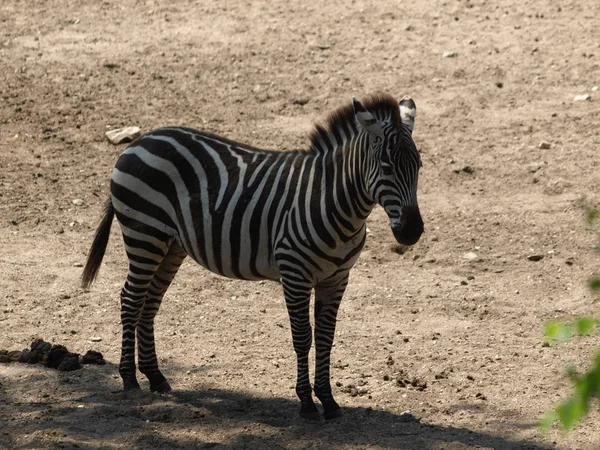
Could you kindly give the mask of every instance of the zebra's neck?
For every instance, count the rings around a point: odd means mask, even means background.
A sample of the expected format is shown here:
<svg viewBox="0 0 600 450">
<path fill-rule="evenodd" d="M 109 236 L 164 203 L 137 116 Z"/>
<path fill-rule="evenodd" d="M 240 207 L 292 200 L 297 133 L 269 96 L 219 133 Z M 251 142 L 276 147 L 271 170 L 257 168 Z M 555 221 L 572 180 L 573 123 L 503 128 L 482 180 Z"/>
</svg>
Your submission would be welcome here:
<svg viewBox="0 0 600 450">
<path fill-rule="evenodd" d="M 359 232 L 363 229 L 367 218 L 375 205 L 374 201 L 369 193 L 366 180 L 369 160 L 366 145 L 366 135 L 350 135 L 337 141 L 335 146 L 330 144 L 317 151 L 307 153 L 306 157 L 312 160 L 313 172 L 316 179 L 312 184 L 313 189 L 320 191 L 319 207 L 322 213 L 327 213 L 331 220 L 336 222 L 345 236 L 351 236 Z"/>
</svg>

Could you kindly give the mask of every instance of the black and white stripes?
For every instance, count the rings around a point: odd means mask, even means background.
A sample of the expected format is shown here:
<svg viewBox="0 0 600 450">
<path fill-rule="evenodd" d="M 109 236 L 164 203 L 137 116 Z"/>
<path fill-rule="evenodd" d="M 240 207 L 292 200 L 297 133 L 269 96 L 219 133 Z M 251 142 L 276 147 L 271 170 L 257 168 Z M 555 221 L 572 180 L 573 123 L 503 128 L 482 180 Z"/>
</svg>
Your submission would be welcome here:
<svg viewBox="0 0 600 450">
<path fill-rule="evenodd" d="M 131 145 L 117 161 L 111 180 L 111 197 L 84 270 L 83 285 L 89 286 L 97 274 L 106 246 L 112 217 L 116 215 L 122 231 L 129 262 L 129 272 L 121 294 L 123 337 L 120 371 L 126 391 L 139 389 L 135 373 L 135 344 L 137 339 L 139 369 L 149 378 L 152 390 L 165 391 L 171 388 L 158 368 L 154 346 L 153 322 L 163 296 L 187 254 L 201 265 L 218 274 L 239 279 L 280 279 L 289 313 L 294 347 L 298 360 L 297 393 L 301 400 L 301 415 L 308 418 L 318 418 L 309 379 L 308 356 L 313 337 L 309 316 L 310 294 L 315 289 L 315 331 L 316 361 L 314 391 L 323 404 L 325 418 L 336 417 L 341 412 L 331 393 L 329 374 L 329 357 L 334 334 L 337 310 L 347 283 L 349 270 L 358 258 L 366 237 L 366 219 L 377 202 L 387 211 L 394 235 L 400 243 L 411 245 L 418 240 L 423 230 L 416 194 L 420 157 L 411 137 L 416 111 L 413 101 L 405 98 L 399 103 L 389 96 L 372 96 L 362 103 L 357 100 L 331 114 L 324 124 L 315 126 L 308 151 L 280 152 L 261 150 L 207 133 L 185 128 L 164 128 L 147 133 Z"/>
</svg>

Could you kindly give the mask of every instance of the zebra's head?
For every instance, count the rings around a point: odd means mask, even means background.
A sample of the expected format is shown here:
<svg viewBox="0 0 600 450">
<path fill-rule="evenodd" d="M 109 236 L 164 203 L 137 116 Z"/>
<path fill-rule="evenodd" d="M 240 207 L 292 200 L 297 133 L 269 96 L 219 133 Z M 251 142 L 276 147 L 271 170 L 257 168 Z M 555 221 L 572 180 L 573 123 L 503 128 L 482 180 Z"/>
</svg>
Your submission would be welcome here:
<svg viewBox="0 0 600 450">
<path fill-rule="evenodd" d="M 355 98 L 353 102 L 355 116 L 360 131 L 364 132 L 368 147 L 368 161 L 366 169 L 366 187 L 373 200 L 383 207 L 389 218 L 392 231 L 396 240 L 402 245 L 413 245 L 418 241 L 424 229 L 417 201 L 418 172 L 421 166 L 421 159 L 412 137 L 412 132 L 416 115 L 416 107 L 414 101 L 408 97 L 404 97 L 396 106 L 397 110 L 387 118 L 372 113 Z"/>
</svg>

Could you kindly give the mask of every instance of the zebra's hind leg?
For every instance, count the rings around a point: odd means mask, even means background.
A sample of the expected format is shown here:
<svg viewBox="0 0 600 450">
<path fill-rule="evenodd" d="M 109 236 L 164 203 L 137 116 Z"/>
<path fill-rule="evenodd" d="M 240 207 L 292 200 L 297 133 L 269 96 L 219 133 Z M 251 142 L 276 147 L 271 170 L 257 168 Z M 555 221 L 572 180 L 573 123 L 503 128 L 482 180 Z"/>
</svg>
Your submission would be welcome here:
<svg viewBox="0 0 600 450">
<path fill-rule="evenodd" d="M 132 246 L 129 238 L 124 234 L 127 255 L 129 259 L 129 270 L 127 278 L 121 291 L 121 308 L 122 340 L 121 357 L 119 367 L 119 372 L 123 382 L 124 393 L 129 397 L 135 397 L 140 390 L 136 375 L 135 351 L 137 326 L 143 311 L 147 295 L 152 279 L 165 254 L 157 248 L 155 253 Z"/>
<path fill-rule="evenodd" d="M 137 327 L 138 355 L 139 369 L 148 379 L 150 383 L 151 392 L 169 392 L 171 388 L 168 382 L 159 369 L 155 350 L 154 327 L 154 319 L 159 309 L 163 297 L 187 254 L 177 243 L 173 242 L 164 258 L 161 262 L 151 281 L 143 308 Z"/>
<path fill-rule="evenodd" d="M 312 329 L 310 323 L 309 311 L 310 303 L 310 296 L 312 289 L 312 285 L 294 280 L 282 278 L 282 282 L 286 304 L 290 320 L 293 343 L 297 358 L 297 374 L 296 393 L 301 402 L 300 416 L 305 419 L 312 420 L 320 420 L 319 412 L 312 398 L 312 390 L 309 377 L 308 357 L 312 344 Z"/>
<path fill-rule="evenodd" d="M 314 310 L 315 320 L 315 347 L 316 351 L 315 364 L 315 377 L 314 390 L 315 394 L 323 406 L 324 411 L 323 416 L 327 420 L 339 417 L 343 414 L 333 396 L 330 381 L 330 355 L 335 332 L 337 313 L 347 284 L 349 271 L 345 271 L 337 274 L 333 277 L 318 284 L 315 288 L 315 306 Z"/>
</svg>

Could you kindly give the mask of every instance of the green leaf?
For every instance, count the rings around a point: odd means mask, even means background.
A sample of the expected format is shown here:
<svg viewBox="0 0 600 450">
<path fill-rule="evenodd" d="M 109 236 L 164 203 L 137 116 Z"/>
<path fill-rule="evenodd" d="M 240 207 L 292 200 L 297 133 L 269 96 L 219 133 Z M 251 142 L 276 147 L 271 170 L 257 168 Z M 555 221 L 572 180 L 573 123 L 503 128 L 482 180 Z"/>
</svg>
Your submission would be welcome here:
<svg viewBox="0 0 600 450">
<path fill-rule="evenodd" d="M 584 415 L 586 413 L 586 409 L 584 403 L 580 397 L 574 396 L 561 403 L 556 409 L 556 413 L 558 417 L 558 420 L 561 426 L 565 431 L 569 431 Z"/>
<path fill-rule="evenodd" d="M 589 208 L 586 212 L 586 220 L 590 225 L 594 223 L 597 219 L 599 214 L 599 211 L 595 209 L 591 208 Z"/>
<path fill-rule="evenodd" d="M 589 317 L 580 317 L 575 320 L 575 326 L 577 333 L 581 336 L 589 335 L 594 329 L 597 325 L 597 321 L 593 318 Z"/>
<path fill-rule="evenodd" d="M 555 321 L 549 321 L 545 326 L 545 339 L 548 341 L 552 341 L 567 342 L 572 332 L 569 324 L 562 323 Z"/>
</svg>

